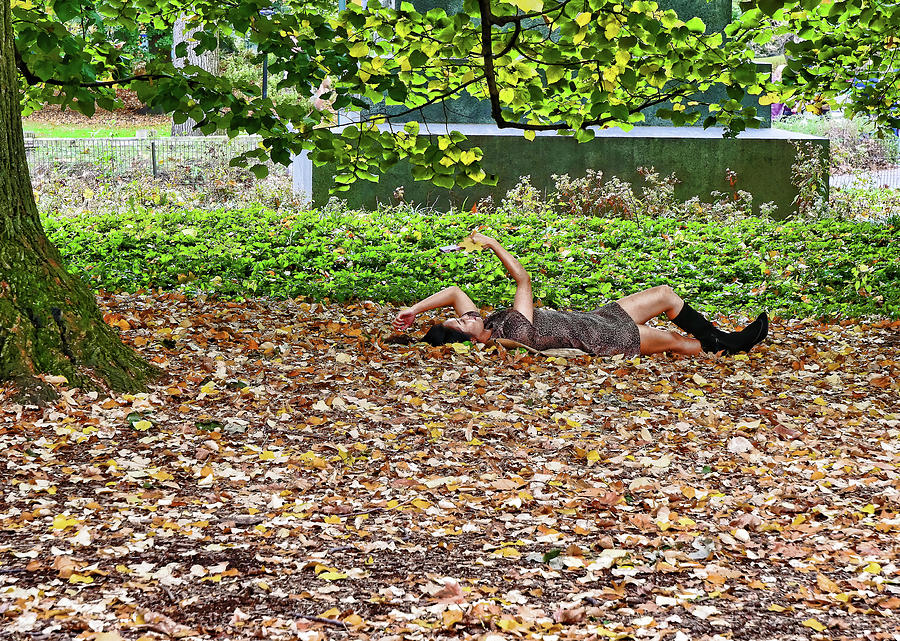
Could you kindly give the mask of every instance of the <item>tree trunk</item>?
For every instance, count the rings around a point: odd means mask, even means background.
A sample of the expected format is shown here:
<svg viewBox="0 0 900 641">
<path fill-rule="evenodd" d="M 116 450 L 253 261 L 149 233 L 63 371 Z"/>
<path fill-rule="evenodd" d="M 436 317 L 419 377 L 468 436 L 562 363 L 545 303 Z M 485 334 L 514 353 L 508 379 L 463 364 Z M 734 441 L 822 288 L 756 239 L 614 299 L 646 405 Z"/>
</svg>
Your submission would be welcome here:
<svg viewBox="0 0 900 641">
<path fill-rule="evenodd" d="M 140 390 L 160 372 L 123 344 L 113 329 L 106 324 L 92 292 L 81 279 L 68 273 L 59 252 L 48 240 L 39 219 L 26 159 L 19 98 L 19 84 L 14 58 L 14 41 L 9 0 L 0 0 L 0 382 L 13 381 L 23 401 L 40 402 L 53 398 L 56 392 L 39 378 L 40 374 L 65 375 L 71 386 L 128 391 Z"/>
<path fill-rule="evenodd" d="M 172 56 L 174 67 L 181 68 L 190 65 L 197 66 L 212 74 L 219 74 L 219 50 L 206 51 L 199 55 L 195 53 L 192 43 L 192 35 L 201 28 L 200 24 L 190 28 L 186 26 L 187 18 L 186 14 L 179 14 L 173 26 L 173 43 Z M 178 124 L 172 123 L 171 136 L 203 136 L 202 132 L 196 128 L 196 121 L 189 118 L 184 123 Z M 178 44 L 187 41 L 187 57 L 177 57 L 174 50 Z"/>
</svg>

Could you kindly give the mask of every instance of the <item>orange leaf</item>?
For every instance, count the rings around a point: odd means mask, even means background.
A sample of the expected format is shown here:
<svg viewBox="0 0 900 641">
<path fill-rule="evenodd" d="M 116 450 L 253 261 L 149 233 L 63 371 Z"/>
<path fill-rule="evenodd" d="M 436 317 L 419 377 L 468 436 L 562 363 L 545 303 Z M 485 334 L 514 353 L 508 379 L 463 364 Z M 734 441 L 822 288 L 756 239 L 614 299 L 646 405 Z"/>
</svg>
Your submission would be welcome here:
<svg viewBox="0 0 900 641">
<path fill-rule="evenodd" d="M 442 614 L 443 627 L 450 629 L 454 624 L 461 622 L 463 618 L 463 612 L 460 610 L 445 610 Z"/>
<path fill-rule="evenodd" d="M 840 593 L 841 589 L 839 585 L 829 578 L 822 574 L 817 574 L 817 585 L 822 592 L 835 593 Z"/>
</svg>

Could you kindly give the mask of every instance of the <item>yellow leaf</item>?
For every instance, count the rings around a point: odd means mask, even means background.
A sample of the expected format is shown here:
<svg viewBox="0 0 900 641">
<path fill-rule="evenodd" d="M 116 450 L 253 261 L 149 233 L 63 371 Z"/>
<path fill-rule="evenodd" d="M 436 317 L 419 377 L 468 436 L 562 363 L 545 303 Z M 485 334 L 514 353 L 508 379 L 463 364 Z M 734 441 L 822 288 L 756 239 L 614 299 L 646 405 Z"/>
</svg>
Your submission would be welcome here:
<svg viewBox="0 0 900 641">
<path fill-rule="evenodd" d="M 514 619 L 508 616 L 505 616 L 496 623 L 498 627 L 508 632 L 512 632 L 519 628 L 520 624 Z"/>
<path fill-rule="evenodd" d="M 341 520 L 339 516 L 331 515 L 327 516 L 325 516 L 323 520 L 326 524 L 340 524 Z"/>
<path fill-rule="evenodd" d="M 823 624 L 817 620 L 812 618 L 806 620 L 801 623 L 803 626 L 811 628 L 819 632 L 821 632 L 827 629 L 827 626 Z"/>
<path fill-rule="evenodd" d="M 504 547 L 494 551 L 493 554 L 506 558 L 518 558 L 522 555 L 516 548 L 512 547 Z"/>
<path fill-rule="evenodd" d="M 613 40 L 618 35 L 621 30 L 621 27 L 618 22 L 614 20 L 606 25 L 605 32 L 605 36 L 607 40 Z"/>
<path fill-rule="evenodd" d="M 415 499 L 410 503 L 416 507 L 422 510 L 424 510 L 431 506 L 429 502 L 423 499 Z"/>
<path fill-rule="evenodd" d="M 483 249 L 483 245 L 474 241 L 470 237 L 466 236 L 458 246 L 468 253 L 475 251 L 480 251 Z"/>
<path fill-rule="evenodd" d="M 344 618 L 343 620 L 345 624 L 355 627 L 363 626 L 365 622 L 363 618 L 357 614 L 351 614 Z"/>
<path fill-rule="evenodd" d="M 70 583 L 84 583 L 88 584 L 93 583 L 93 578 L 89 576 L 81 575 L 74 572 L 68 579 Z"/>
<path fill-rule="evenodd" d="M 579 13 L 575 20 L 576 24 L 580 27 L 584 27 L 590 22 L 591 18 L 591 14 L 587 12 Z"/>
<path fill-rule="evenodd" d="M 349 52 L 352 57 L 356 58 L 360 58 L 366 56 L 369 52 L 369 48 L 366 42 L 360 42 L 356 43 L 351 47 Z"/>
<path fill-rule="evenodd" d="M 872 562 L 865 567 L 863 571 L 873 574 L 880 574 L 882 569 L 880 565 L 876 562 Z"/>
<path fill-rule="evenodd" d="M 276 457 L 275 456 L 274 452 L 266 450 L 260 452 L 259 457 L 260 460 L 272 460 Z"/>
<path fill-rule="evenodd" d="M 78 519 L 67 517 L 63 515 L 57 515 L 54 519 L 52 524 L 51 529 L 56 529 L 63 530 L 71 526 L 77 525 L 81 523 Z"/>
<path fill-rule="evenodd" d="M 528 140 L 534 140 L 536 135 L 536 134 L 534 130 L 525 130 L 523 136 Z"/>
<path fill-rule="evenodd" d="M 787 610 L 787 608 L 783 606 L 776 604 L 771 604 L 768 608 L 769 611 L 778 612 L 783 612 Z"/>
<path fill-rule="evenodd" d="M 329 572 L 324 572 L 318 575 L 318 577 L 327 581 L 334 581 L 342 579 L 347 578 L 348 575 L 340 572 L 336 572 L 328 571 Z"/>
<path fill-rule="evenodd" d="M 463 343 L 452 343 L 452 347 L 455 352 L 459 354 L 466 354 L 470 352 L 470 347 Z"/>
<path fill-rule="evenodd" d="M 869 504 L 864 507 L 863 507 L 861 511 L 868 514 L 874 514 L 876 508 L 873 504 Z"/>
<path fill-rule="evenodd" d="M 152 476 L 151 477 L 161 481 L 173 480 L 173 475 L 169 473 L 164 470 L 160 470 L 156 472 L 149 475 Z"/>
<path fill-rule="evenodd" d="M 543 7 L 543 0 L 511 0 L 511 3 L 518 7 L 524 12 L 532 12 L 541 11 Z"/>
<path fill-rule="evenodd" d="M 152 423 L 146 419 L 142 419 L 132 424 L 133 428 L 139 431 L 146 431 L 152 427 Z"/>
</svg>

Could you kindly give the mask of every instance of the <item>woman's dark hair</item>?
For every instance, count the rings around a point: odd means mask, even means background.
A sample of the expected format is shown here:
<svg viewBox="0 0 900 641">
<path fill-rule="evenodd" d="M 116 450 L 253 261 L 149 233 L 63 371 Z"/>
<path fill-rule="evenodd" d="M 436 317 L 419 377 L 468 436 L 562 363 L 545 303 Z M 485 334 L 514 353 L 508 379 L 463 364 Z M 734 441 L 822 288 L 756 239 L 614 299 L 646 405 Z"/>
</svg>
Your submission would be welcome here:
<svg viewBox="0 0 900 641">
<path fill-rule="evenodd" d="M 468 334 L 459 330 L 447 327 L 441 324 L 435 324 L 429 329 L 421 340 L 433 346 L 437 346 L 449 343 L 463 342 L 472 340 Z"/>
</svg>

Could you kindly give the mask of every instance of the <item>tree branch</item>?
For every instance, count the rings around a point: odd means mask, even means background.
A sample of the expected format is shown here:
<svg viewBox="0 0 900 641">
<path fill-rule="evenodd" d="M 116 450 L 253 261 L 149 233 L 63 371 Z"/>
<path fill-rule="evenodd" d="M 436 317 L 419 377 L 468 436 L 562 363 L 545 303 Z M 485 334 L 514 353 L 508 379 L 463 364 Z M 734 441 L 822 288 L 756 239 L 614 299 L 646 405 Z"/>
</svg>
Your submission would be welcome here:
<svg viewBox="0 0 900 641">
<path fill-rule="evenodd" d="M 108 81 L 81 82 L 77 83 L 67 82 L 54 79 L 42 79 L 36 75 L 27 67 L 18 50 L 14 50 L 14 55 L 16 66 L 23 77 L 29 84 L 44 84 L 61 87 L 74 86 L 85 88 L 92 88 L 109 87 L 121 84 L 129 83 L 135 81 L 147 81 L 159 79 L 173 79 L 176 77 L 168 74 L 141 74 Z M 192 86 L 202 86 L 204 84 L 187 77 L 183 78 Z"/>
<path fill-rule="evenodd" d="M 499 100 L 499 90 L 497 85 L 492 53 L 491 30 L 492 21 L 495 17 L 491 11 L 490 0 L 478 0 L 481 17 L 481 34 L 482 54 L 485 77 L 488 89 L 488 95 L 490 100 L 492 117 L 499 128 L 503 128 L 508 125 L 502 115 L 502 111 Z"/>
<path fill-rule="evenodd" d="M 521 22 L 516 22 L 515 24 L 514 31 L 509 41 L 504 49 L 494 57 L 499 59 L 508 53 L 514 47 L 521 32 Z"/>
</svg>

